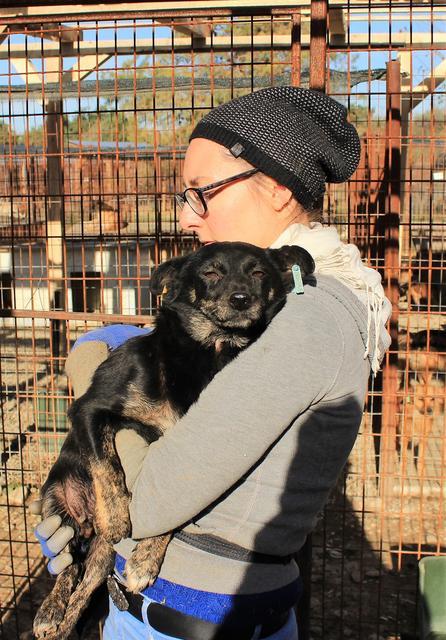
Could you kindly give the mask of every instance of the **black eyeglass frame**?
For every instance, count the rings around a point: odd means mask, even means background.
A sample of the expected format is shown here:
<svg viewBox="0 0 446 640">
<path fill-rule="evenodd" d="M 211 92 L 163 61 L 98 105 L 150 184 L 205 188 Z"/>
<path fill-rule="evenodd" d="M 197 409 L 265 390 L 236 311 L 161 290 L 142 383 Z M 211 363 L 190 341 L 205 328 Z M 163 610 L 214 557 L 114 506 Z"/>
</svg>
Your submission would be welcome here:
<svg viewBox="0 0 446 640">
<path fill-rule="evenodd" d="M 203 187 L 190 187 L 184 190 L 184 192 L 175 194 L 175 198 L 178 206 L 182 209 L 187 202 L 197 216 L 203 217 L 208 212 L 207 203 L 203 195 L 205 192 L 225 185 L 242 178 L 246 178 L 261 171 L 257 167 L 244 172 L 210 184 Z M 203 212 L 197 212 L 193 205 L 187 199 L 187 193 L 192 191 L 197 194 L 199 200 L 203 207 Z"/>
</svg>

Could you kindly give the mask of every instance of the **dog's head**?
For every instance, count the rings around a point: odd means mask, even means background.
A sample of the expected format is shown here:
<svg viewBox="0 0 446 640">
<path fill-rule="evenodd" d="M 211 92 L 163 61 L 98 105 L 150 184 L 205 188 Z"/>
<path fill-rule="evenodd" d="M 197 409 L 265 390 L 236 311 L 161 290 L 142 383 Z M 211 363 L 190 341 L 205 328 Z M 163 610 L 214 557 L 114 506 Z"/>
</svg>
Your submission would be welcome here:
<svg viewBox="0 0 446 640">
<path fill-rule="evenodd" d="M 314 262 L 308 251 L 296 246 L 286 246 L 280 249 L 262 249 L 250 244 L 234 242 L 208 244 L 191 255 L 171 260 L 160 265 L 153 274 L 151 281 L 151 291 L 158 295 L 164 293 L 163 304 L 180 312 L 183 325 L 201 342 L 211 342 L 215 339 L 228 339 L 231 335 L 244 334 L 252 337 L 256 330 L 261 331 L 283 305 L 287 294 L 293 289 L 292 267 L 297 263 L 304 278 L 314 271 Z"/>
</svg>

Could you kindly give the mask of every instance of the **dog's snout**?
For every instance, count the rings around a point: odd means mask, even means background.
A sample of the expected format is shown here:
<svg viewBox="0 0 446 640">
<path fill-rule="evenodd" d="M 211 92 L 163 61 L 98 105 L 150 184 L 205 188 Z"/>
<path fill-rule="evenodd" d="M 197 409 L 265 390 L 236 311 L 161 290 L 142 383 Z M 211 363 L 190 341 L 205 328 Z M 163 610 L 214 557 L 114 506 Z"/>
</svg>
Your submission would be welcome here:
<svg viewBox="0 0 446 640">
<path fill-rule="evenodd" d="M 237 310 L 243 310 L 249 307 L 251 302 L 251 298 L 248 293 L 240 292 L 235 292 L 230 295 L 229 301 L 232 307 Z"/>
</svg>

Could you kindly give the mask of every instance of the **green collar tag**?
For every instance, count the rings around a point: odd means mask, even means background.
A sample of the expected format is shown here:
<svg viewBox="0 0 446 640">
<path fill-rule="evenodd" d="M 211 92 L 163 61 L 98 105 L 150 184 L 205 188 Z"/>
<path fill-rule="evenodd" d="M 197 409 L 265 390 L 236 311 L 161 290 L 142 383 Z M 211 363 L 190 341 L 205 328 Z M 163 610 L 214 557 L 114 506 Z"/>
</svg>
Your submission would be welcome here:
<svg viewBox="0 0 446 640">
<path fill-rule="evenodd" d="M 295 264 L 292 267 L 292 272 L 294 283 L 294 287 L 292 291 L 292 293 L 300 294 L 304 294 L 304 289 L 302 277 L 301 272 L 299 265 Z"/>
</svg>

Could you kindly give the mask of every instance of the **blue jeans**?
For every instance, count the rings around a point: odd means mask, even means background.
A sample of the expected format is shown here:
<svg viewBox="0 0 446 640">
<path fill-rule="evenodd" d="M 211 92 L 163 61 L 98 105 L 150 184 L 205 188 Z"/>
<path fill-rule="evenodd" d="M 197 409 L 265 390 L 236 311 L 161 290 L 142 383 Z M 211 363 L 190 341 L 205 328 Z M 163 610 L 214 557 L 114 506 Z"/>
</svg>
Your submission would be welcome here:
<svg viewBox="0 0 446 640">
<path fill-rule="evenodd" d="M 179 640 L 176 638 L 157 631 L 152 628 L 146 618 L 146 623 L 142 622 L 127 612 L 122 612 L 118 610 L 110 599 L 110 611 L 105 623 L 103 631 L 103 640 Z M 263 640 L 298 640 L 298 636 L 297 625 L 295 615 L 292 609 L 288 619 L 283 627 L 273 634 Z M 147 605 L 152 601 L 148 598 L 145 598 Z M 254 633 L 252 640 L 256 639 L 257 635 Z"/>
</svg>

